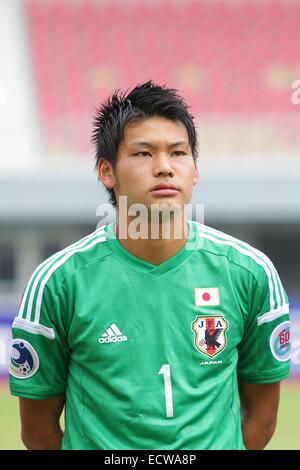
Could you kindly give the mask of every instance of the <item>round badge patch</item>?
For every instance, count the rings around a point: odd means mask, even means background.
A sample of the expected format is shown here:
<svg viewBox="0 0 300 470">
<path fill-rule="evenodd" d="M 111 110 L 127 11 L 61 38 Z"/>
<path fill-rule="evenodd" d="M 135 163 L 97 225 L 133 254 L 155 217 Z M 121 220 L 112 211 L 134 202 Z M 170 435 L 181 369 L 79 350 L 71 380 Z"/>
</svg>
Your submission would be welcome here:
<svg viewBox="0 0 300 470">
<path fill-rule="evenodd" d="M 11 354 L 10 371 L 9 369 L 11 375 L 19 379 L 24 379 L 32 377 L 37 371 L 39 367 L 39 359 L 37 354 L 35 350 L 30 343 L 25 340 L 21 339 L 14 339 L 12 342 Z"/>
<path fill-rule="evenodd" d="M 277 326 L 272 333 L 270 341 L 270 345 L 272 353 L 275 359 L 282 362 L 289 360 L 291 355 L 290 332 L 290 321 L 285 321 Z"/>
</svg>

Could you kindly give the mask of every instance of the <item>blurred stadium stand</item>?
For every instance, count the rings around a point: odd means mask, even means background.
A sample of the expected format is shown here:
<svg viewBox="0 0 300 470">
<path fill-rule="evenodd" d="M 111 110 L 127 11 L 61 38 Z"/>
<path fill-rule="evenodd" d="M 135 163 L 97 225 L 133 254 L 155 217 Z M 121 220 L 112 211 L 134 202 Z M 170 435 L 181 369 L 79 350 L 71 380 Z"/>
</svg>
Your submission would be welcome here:
<svg viewBox="0 0 300 470">
<path fill-rule="evenodd" d="M 93 230 L 99 221 L 96 212 L 97 206 L 107 198 L 94 173 L 93 150 L 90 143 L 93 116 L 96 106 L 116 88 L 126 89 L 150 78 L 178 89 L 190 105 L 198 124 L 200 148 L 200 182 L 194 193 L 193 202 L 205 203 L 205 222 L 253 244 L 272 258 L 290 296 L 295 312 L 299 313 L 300 217 L 300 106 L 292 103 L 292 82 L 300 78 L 300 0 L 11 0 L 0 3 L 0 230 L 0 319 L 7 319 L 15 313 L 26 282 L 37 264 L 47 256 Z"/>
</svg>

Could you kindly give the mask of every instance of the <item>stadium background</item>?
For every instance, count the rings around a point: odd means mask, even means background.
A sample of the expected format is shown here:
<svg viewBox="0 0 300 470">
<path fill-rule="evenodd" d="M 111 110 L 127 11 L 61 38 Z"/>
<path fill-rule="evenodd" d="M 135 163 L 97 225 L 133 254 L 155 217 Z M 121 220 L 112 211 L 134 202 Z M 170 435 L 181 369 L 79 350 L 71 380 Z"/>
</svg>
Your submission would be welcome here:
<svg viewBox="0 0 300 470">
<path fill-rule="evenodd" d="M 107 198 L 93 171 L 93 152 L 90 142 L 92 117 L 97 104 L 117 87 L 125 89 L 150 78 L 180 90 L 197 119 L 200 145 L 200 182 L 194 192 L 193 202 L 204 203 L 205 223 L 251 243 L 271 257 L 276 266 L 290 298 L 293 329 L 291 378 L 283 383 L 277 431 L 268 448 L 300 449 L 299 409 L 300 375 L 300 287 L 299 282 L 300 242 L 300 106 L 294 96 L 293 82 L 300 78 L 300 0 L 294 0 L 63 0 L 0 0 L 0 363 L 0 449 L 21 449 L 17 399 L 8 396 L 7 379 L 10 327 L 27 280 L 38 263 L 46 257 L 92 231 L 98 223 L 97 208 Z"/>
</svg>

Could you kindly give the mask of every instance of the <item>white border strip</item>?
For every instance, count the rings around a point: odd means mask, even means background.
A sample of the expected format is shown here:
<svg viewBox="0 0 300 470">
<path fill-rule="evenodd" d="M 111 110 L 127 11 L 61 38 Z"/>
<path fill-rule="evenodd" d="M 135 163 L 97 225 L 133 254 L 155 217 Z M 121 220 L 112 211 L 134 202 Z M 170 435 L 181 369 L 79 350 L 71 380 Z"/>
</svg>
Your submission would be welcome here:
<svg viewBox="0 0 300 470">
<path fill-rule="evenodd" d="M 53 340 L 55 339 L 55 334 L 53 329 L 51 328 L 46 327 L 42 325 L 34 323 L 30 321 L 17 317 L 16 316 L 13 323 L 12 328 L 16 328 L 29 332 L 33 334 L 41 335 Z"/>
<path fill-rule="evenodd" d="M 276 309 L 277 310 L 270 311 L 257 318 L 257 325 L 260 325 L 265 323 L 270 322 L 276 319 L 285 314 L 289 313 L 289 304 L 287 304 L 283 306 Z"/>
</svg>

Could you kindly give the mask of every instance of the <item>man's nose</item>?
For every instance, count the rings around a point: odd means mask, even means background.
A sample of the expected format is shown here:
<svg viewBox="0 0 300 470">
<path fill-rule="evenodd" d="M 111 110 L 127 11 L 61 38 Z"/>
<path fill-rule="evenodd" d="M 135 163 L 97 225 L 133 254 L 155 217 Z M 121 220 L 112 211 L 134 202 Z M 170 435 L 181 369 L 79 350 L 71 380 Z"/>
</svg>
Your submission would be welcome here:
<svg viewBox="0 0 300 470">
<path fill-rule="evenodd" d="M 154 170 L 154 176 L 173 176 L 174 172 L 169 156 L 164 154 L 161 154 L 156 156 L 153 160 Z"/>
</svg>

